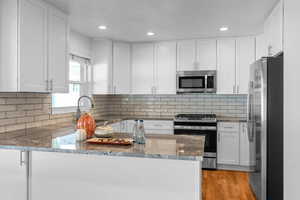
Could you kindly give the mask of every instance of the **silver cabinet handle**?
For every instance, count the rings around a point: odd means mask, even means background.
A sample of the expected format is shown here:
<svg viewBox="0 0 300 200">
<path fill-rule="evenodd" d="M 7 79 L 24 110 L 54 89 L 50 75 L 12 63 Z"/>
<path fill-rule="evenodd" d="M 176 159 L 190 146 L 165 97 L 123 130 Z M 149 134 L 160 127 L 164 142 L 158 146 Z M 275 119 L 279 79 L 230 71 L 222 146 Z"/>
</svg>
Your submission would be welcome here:
<svg viewBox="0 0 300 200">
<path fill-rule="evenodd" d="M 26 163 L 26 162 L 23 157 L 23 153 L 26 153 L 24 151 L 20 151 L 20 165 L 21 167 L 25 165 Z"/>
<path fill-rule="evenodd" d="M 51 79 L 50 82 L 50 91 L 53 91 L 53 79 Z"/>
<path fill-rule="evenodd" d="M 235 85 L 233 85 L 233 95 L 235 92 Z"/>
<path fill-rule="evenodd" d="M 46 91 L 49 91 L 49 80 L 44 81 L 46 82 Z"/>
<path fill-rule="evenodd" d="M 220 141 L 220 133 L 217 134 L 218 140 L 219 143 Z"/>
<path fill-rule="evenodd" d="M 237 87 L 237 93 L 239 93 L 239 84 Z"/>
</svg>

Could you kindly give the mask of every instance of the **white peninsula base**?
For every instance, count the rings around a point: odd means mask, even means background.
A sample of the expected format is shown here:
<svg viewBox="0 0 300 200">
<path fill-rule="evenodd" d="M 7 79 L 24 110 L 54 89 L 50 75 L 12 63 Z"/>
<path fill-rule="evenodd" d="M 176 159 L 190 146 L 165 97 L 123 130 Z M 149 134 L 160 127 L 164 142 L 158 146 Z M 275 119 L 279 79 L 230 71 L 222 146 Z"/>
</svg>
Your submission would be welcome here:
<svg viewBox="0 0 300 200">
<path fill-rule="evenodd" d="M 89 199 L 110 200 L 201 200 L 201 161 L 196 161 L 146 158 L 107 156 L 49 152 L 31 152 L 32 163 L 30 177 L 30 192 L 31 200 L 87 200 Z"/>
</svg>

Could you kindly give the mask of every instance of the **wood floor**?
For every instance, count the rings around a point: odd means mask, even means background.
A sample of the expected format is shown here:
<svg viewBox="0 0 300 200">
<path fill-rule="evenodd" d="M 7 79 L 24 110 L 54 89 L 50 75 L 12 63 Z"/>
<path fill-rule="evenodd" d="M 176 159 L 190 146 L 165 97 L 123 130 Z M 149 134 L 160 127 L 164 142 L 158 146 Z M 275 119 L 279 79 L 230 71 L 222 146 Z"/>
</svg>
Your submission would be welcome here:
<svg viewBox="0 0 300 200">
<path fill-rule="evenodd" d="M 214 171 L 209 171 L 203 170 L 203 184 L 202 188 L 203 192 L 203 200 L 256 200 L 248 184 L 248 174 L 243 172 L 221 171 L 220 170 Z"/>
</svg>

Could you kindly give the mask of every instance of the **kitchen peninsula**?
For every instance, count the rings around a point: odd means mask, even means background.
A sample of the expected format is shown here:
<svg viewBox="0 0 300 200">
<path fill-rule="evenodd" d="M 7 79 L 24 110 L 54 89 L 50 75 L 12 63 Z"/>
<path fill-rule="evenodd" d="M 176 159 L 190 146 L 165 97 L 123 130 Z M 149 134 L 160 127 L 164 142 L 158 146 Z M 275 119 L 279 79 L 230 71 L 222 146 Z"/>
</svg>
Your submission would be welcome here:
<svg viewBox="0 0 300 200">
<path fill-rule="evenodd" d="M 166 199 L 179 200 L 201 200 L 201 163 L 204 146 L 204 137 L 194 136 L 152 135 L 147 135 L 147 140 L 145 145 L 120 146 L 94 145 L 83 142 L 76 142 L 75 129 L 71 126 L 46 126 L 46 127 L 30 129 L 2 134 L 0 136 L 0 158 L 1 162 L 0 169 L 1 176 L 0 185 L 3 190 L 1 198 L 10 200 L 11 195 L 19 195 L 18 199 L 31 200 L 42 200 L 64 199 L 81 200 L 99 197 L 99 199 L 113 200 L 117 199 L 130 200 L 140 199 L 149 200 L 155 199 L 160 200 Z M 18 193 L 10 191 L 11 186 L 15 186 L 14 190 L 18 189 Z M 124 134 L 115 133 L 117 137 L 127 136 Z"/>
</svg>

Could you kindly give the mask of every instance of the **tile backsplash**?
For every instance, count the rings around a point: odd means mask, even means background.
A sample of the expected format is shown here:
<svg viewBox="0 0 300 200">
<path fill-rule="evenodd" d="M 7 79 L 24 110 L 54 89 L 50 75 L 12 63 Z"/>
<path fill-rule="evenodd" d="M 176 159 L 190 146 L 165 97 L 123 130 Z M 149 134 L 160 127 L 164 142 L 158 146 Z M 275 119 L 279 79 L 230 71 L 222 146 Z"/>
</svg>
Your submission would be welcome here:
<svg viewBox="0 0 300 200">
<path fill-rule="evenodd" d="M 184 113 L 215 113 L 219 116 L 243 118 L 247 118 L 247 95 L 230 95 L 208 94 L 192 94 L 188 95 L 93 95 L 96 103 L 96 111 L 99 109 L 104 113 L 108 114 L 110 116 L 131 117 L 136 118 L 134 117 L 145 116 L 159 118 L 173 118 L 175 114 Z"/>
<path fill-rule="evenodd" d="M 109 117 L 123 117 L 136 118 L 140 117 L 167 118 L 173 118 L 175 114 L 184 113 L 215 113 L 220 116 L 230 117 L 247 118 L 247 95 L 229 95 L 207 94 L 194 94 L 192 95 L 94 95 L 95 107 L 92 112 L 96 119 L 106 119 Z M 51 98 L 51 94 L 37 93 L 0 93 L 0 133 L 30 128 L 63 123 L 69 124 L 74 122 L 74 113 L 60 114 L 51 114 L 51 109 L 52 105 Z"/>
<path fill-rule="evenodd" d="M 69 123 L 73 121 L 73 113 L 54 115 L 51 114 L 51 94 L 37 93 L 0 93 L 0 133 L 35 127 L 39 127 L 44 125 L 48 125 L 60 123 Z"/>
</svg>

